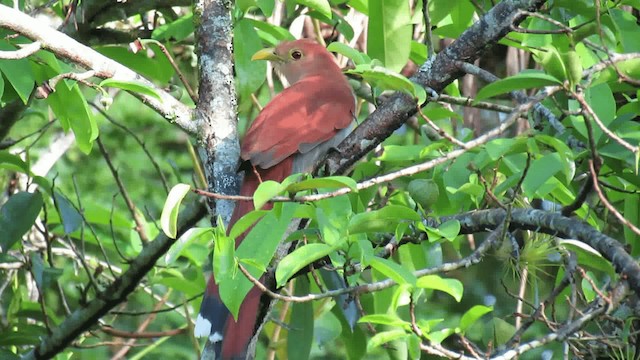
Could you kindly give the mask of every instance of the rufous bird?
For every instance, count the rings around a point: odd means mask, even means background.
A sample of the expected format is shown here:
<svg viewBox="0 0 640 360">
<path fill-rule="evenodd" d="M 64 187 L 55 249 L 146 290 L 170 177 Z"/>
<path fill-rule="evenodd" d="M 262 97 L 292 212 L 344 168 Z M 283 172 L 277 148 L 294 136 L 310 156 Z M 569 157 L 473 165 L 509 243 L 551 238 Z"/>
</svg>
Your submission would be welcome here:
<svg viewBox="0 0 640 360">
<path fill-rule="evenodd" d="M 316 162 L 331 148 L 336 146 L 346 137 L 353 127 L 355 110 L 355 99 L 350 86 L 334 58 L 324 47 L 309 39 L 282 42 L 275 48 L 259 50 L 251 60 L 270 60 L 277 71 L 281 73 L 291 85 L 272 99 L 250 125 L 241 143 L 241 169 L 246 170 L 240 192 L 241 195 L 252 196 L 261 181 L 272 180 L 280 182 L 291 174 L 311 171 Z M 226 307 L 221 302 L 214 274 L 209 280 L 195 327 L 195 336 L 208 336 L 210 341 L 216 343 L 217 359 L 244 359 L 247 355 L 247 349 L 256 329 L 261 293 L 256 287 L 251 290 L 240 307 L 238 319 L 234 319 Z M 229 223 L 228 230 L 241 217 L 254 209 L 252 201 L 238 201 Z M 244 235 L 235 239 L 236 249 L 243 240 Z M 264 208 L 272 208 L 269 203 Z"/>
</svg>

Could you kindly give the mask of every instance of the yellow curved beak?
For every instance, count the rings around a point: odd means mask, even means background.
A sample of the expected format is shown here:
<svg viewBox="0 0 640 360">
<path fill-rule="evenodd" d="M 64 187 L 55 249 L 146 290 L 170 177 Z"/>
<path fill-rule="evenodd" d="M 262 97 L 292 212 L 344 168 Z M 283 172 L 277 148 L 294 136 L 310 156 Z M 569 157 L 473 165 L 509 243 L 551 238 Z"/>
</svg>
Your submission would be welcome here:
<svg viewBox="0 0 640 360">
<path fill-rule="evenodd" d="M 258 51 L 254 54 L 253 55 L 251 59 L 252 61 L 259 60 L 280 61 L 282 61 L 281 57 L 276 54 L 274 48 L 266 48 Z"/>
</svg>

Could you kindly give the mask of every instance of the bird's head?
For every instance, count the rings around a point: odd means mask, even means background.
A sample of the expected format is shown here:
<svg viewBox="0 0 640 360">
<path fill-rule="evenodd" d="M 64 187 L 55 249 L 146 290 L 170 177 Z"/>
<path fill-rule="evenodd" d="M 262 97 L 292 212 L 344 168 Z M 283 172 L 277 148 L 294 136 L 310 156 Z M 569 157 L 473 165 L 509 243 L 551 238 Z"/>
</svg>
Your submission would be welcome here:
<svg viewBox="0 0 640 360">
<path fill-rule="evenodd" d="M 268 60 L 272 62 L 277 71 L 284 75 L 288 82 L 292 84 L 308 76 L 321 75 L 330 68 L 334 68 L 340 71 L 331 54 L 322 46 L 310 39 L 299 39 L 301 40 L 286 41 L 279 44 L 274 48 L 269 48 L 263 49 L 257 52 L 252 56 L 252 60 Z"/>
</svg>

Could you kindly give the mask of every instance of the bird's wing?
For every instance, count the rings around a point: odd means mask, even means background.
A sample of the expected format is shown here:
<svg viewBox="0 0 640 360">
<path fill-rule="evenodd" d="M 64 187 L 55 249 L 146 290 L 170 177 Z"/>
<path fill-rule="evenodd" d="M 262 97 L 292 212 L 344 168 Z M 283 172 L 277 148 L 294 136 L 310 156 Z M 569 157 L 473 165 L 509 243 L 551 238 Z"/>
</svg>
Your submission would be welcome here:
<svg viewBox="0 0 640 360">
<path fill-rule="evenodd" d="M 320 144 L 332 139 L 340 130 L 348 127 L 352 122 L 355 109 L 355 103 L 350 87 L 342 82 L 346 82 L 345 78 L 335 79 L 341 82 L 337 84 L 322 77 L 316 76 L 299 81 L 276 96 L 261 112 L 251 125 L 242 142 L 241 155 L 244 160 L 248 160 L 255 166 L 265 169 L 269 168 L 296 153 L 306 153 Z"/>
</svg>

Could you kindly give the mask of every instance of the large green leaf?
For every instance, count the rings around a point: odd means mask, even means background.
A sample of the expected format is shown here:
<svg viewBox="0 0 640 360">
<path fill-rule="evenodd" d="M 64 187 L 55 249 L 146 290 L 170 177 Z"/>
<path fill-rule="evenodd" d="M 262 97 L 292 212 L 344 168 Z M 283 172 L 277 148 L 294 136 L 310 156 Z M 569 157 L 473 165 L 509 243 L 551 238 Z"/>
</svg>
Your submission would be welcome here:
<svg viewBox="0 0 640 360">
<path fill-rule="evenodd" d="M 525 71 L 510 77 L 493 82 L 482 88 L 477 95 L 476 100 L 483 100 L 500 94 L 504 94 L 511 91 L 555 85 L 560 85 L 561 81 L 552 76 L 539 71 L 531 70 L 525 70 Z"/>
<path fill-rule="evenodd" d="M 437 275 L 428 275 L 418 279 L 417 284 L 418 287 L 423 288 L 437 290 L 442 291 L 450 295 L 458 302 L 460 302 L 462 298 L 464 288 L 462 283 L 456 279 L 444 279 Z"/>
<path fill-rule="evenodd" d="M 312 302 L 296 302 L 292 304 L 287 343 L 287 349 L 290 359 L 297 359 L 304 360 L 309 358 L 314 337 L 313 331 L 314 325 L 314 311 Z M 301 276 L 295 281 L 294 295 L 299 296 L 303 296 L 309 294 L 310 290 L 310 284 L 307 277 Z"/>
<path fill-rule="evenodd" d="M 158 100 L 162 100 L 161 99 L 160 95 L 155 88 L 138 81 L 124 80 L 118 80 L 109 78 L 102 81 L 98 86 L 105 87 L 113 87 L 118 88 L 132 92 L 143 94 L 154 97 Z"/>
<path fill-rule="evenodd" d="M 392 280 L 399 284 L 406 284 L 410 285 L 415 286 L 417 282 L 417 279 L 414 274 L 402 266 L 390 260 L 378 257 L 371 259 L 370 266 Z"/>
<path fill-rule="evenodd" d="M 244 266 L 254 277 L 259 278 L 264 270 L 270 262 L 291 221 L 298 204 L 290 203 L 276 204 L 276 207 L 282 207 L 278 217 L 275 211 L 271 211 L 263 217 L 247 235 L 237 249 L 235 253 L 237 257 Z M 235 271 L 229 276 L 223 279 L 215 279 L 220 281 L 219 287 L 221 299 L 235 317 L 236 317 L 243 299 L 254 285 L 239 271 Z"/>
<path fill-rule="evenodd" d="M 42 208 L 43 202 L 42 195 L 38 192 L 33 193 L 23 192 L 18 192 L 10 197 L 0 210 L 0 252 L 7 252 L 17 242 L 21 239 L 24 234 L 33 226 L 36 219 Z"/>
<path fill-rule="evenodd" d="M 411 34 L 412 36 L 411 15 L 408 1 L 402 0 L 377 0 L 369 2 L 369 17 L 367 43 L 367 53 L 371 58 L 380 60 L 389 69 L 398 73 L 404 67 L 408 60 L 411 49 Z"/>
<path fill-rule="evenodd" d="M 308 265 L 328 255 L 336 249 L 326 244 L 318 243 L 304 245 L 286 256 L 281 260 L 276 271 L 276 282 L 278 286 L 284 285 L 287 280 L 303 268 Z"/>
<path fill-rule="evenodd" d="M 181 17 L 172 22 L 158 26 L 153 30 L 152 37 L 153 39 L 163 41 L 182 41 L 194 32 L 194 28 L 193 13 L 190 13 Z"/>
<path fill-rule="evenodd" d="M 248 96 L 259 88 L 265 80 L 266 65 L 266 61 L 252 61 L 251 58 L 253 54 L 262 48 L 262 44 L 252 23 L 245 18 L 235 23 L 234 30 L 234 55 L 236 75 L 237 80 L 236 84 L 238 93 L 242 96 Z"/>
<path fill-rule="evenodd" d="M 332 16 L 331 12 L 331 8 L 328 0 L 295 0 L 296 2 L 300 4 L 316 10 L 326 17 L 331 18 Z"/>
<path fill-rule="evenodd" d="M 25 59 L 10 60 L 4 59 L 0 59 L 0 74 L 5 76 L 24 104 L 26 104 L 29 97 L 34 88 L 35 81 L 30 65 L 29 60 Z M 0 41 L 0 51 L 14 51 L 17 49 L 7 43 Z M 0 92 L 0 99 L 4 90 L 4 86 L 3 85 Z"/>
<path fill-rule="evenodd" d="M 349 225 L 349 233 L 353 234 L 365 232 L 388 231 L 394 231 L 398 223 L 402 221 L 416 221 L 420 220 L 420 215 L 409 207 L 397 205 L 390 205 L 381 209 L 357 214 L 351 218 Z"/>
</svg>

